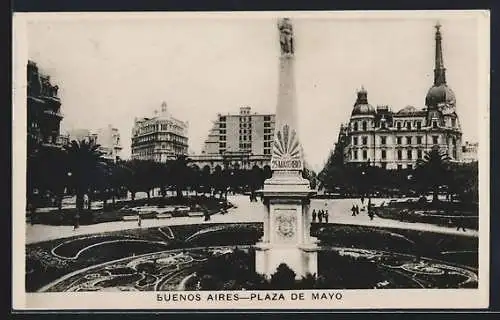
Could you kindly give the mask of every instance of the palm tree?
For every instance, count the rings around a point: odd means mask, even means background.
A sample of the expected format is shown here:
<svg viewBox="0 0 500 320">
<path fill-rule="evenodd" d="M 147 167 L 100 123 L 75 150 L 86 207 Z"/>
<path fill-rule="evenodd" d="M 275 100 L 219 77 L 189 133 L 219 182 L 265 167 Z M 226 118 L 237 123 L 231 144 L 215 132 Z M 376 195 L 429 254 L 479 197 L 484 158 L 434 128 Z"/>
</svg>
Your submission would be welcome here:
<svg viewBox="0 0 500 320">
<path fill-rule="evenodd" d="M 74 185 L 76 196 L 76 205 L 77 211 L 81 211 L 83 209 L 84 201 L 84 195 L 89 194 L 90 190 L 94 183 L 95 175 L 105 164 L 102 158 L 102 153 L 98 150 L 100 146 L 92 141 L 78 141 L 72 140 L 64 149 L 66 152 L 68 167 Z"/>
<path fill-rule="evenodd" d="M 450 159 L 446 153 L 440 151 L 438 147 L 433 147 L 430 151 L 425 154 L 423 158 L 418 160 L 416 174 L 417 178 L 423 185 L 432 190 L 433 196 L 433 201 L 437 201 L 439 188 L 442 185 L 448 183 L 449 173 L 448 166 Z"/>
</svg>

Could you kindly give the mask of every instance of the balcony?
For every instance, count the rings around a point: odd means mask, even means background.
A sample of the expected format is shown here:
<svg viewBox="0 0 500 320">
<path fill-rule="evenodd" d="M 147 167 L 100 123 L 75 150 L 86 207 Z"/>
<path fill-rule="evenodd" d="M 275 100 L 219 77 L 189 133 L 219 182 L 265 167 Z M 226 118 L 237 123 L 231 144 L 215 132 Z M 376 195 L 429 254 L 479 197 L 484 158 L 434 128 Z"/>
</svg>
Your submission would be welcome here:
<svg viewBox="0 0 500 320">
<path fill-rule="evenodd" d="M 44 110 L 43 113 L 47 115 L 48 115 L 62 119 L 63 117 L 63 116 L 60 112 L 56 112 L 51 110 Z"/>
</svg>

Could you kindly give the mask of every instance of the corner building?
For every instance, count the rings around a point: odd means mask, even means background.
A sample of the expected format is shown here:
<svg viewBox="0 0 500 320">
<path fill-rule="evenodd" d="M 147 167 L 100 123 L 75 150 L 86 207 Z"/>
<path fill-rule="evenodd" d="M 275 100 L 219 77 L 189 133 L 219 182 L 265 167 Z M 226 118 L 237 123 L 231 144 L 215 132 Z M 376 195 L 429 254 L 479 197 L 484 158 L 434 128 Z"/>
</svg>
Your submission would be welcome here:
<svg viewBox="0 0 500 320">
<path fill-rule="evenodd" d="M 67 143 L 64 136 L 60 135 L 60 124 L 63 117 L 61 110 L 61 101 L 58 94 L 59 87 L 51 83 L 50 76 L 42 72 L 34 61 L 28 61 L 27 68 L 27 135 L 28 155 L 32 154 L 38 150 L 44 148 L 60 148 Z"/>
<path fill-rule="evenodd" d="M 425 98 L 425 108 L 419 109 L 412 106 L 407 106 L 395 113 L 387 106 L 379 106 L 375 108 L 369 103 L 367 90 L 363 88 L 357 92 L 357 98 L 354 104 L 349 122 L 341 133 L 347 142 L 344 152 L 344 163 L 355 164 L 367 163 L 388 169 L 414 169 L 418 160 L 424 157 L 425 153 L 436 146 L 443 152 L 447 153 L 452 161 L 461 161 L 461 153 L 462 133 L 458 117 L 456 113 L 456 104 L 455 95 L 446 82 L 446 70 L 443 63 L 442 40 L 440 25 L 436 25 L 435 42 L 435 58 L 434 81 Z"/>
<path fill-rule="evenodd" d="M 164 163 L 169 160 L 175 160 L 179 155 L 188 155 L 188 139 L 187 135 L 188 127 L 188 123 L 174 118 L 167 110 L 167 104 L 163 101 L 160 111 L 156 111 L 153 117 L 136 118 L 134 124 L 132 131 L 131 158 L 139 160 L 147 160 Z"/>
</svg>

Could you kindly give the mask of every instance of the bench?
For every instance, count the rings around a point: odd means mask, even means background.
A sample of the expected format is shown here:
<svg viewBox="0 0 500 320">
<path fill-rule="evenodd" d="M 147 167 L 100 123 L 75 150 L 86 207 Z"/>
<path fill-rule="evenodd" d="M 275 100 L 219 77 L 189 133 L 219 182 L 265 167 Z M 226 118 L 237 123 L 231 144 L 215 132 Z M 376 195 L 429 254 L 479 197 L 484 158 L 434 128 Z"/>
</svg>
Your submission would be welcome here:
<svg viewBox="0 0 500 320">
<path fill-rule="evenodd" d="M 123 220 L 126 221 L 136 221 L 138 220 L 138 216 L 134 215 L 125 215 L 124 217 L 123 215 Z"/>
<path fill-rule="evenodd" d="M 189 212 L 188 215 L 190 217 L 201 217 L 205 215 L 205 213 L 201 211 L 196 211 L 192 212 Z"/>
<path fill-rule="evenodd" d="M 173 216 L 169 213 L 158 213 L 157 215 L 156 213 L 156 218 L 159 219 L 173 218 L 171 217 Z"/>
</svg>

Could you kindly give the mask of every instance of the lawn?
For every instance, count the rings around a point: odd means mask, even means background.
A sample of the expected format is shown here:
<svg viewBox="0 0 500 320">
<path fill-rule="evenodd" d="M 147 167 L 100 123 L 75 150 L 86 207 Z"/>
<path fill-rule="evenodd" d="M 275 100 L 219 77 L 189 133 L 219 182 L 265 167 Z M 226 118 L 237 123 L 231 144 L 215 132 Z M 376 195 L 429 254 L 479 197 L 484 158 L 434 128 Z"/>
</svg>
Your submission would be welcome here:
<svg viewBox="0 0 500 320">
<path fill-rule="evenodd" d="M 374 213 L 383 218 L 409 222 L 427 223 L 440 226 L 453 227 L 457 227 L 460 221 L 465 228 L 478 230 L 479 219 L 478 210 L 478 205 L 473 203 L 447 202 L 440 201 L 436 202 L 422 202 L 417 201 L 413 202 L 397 202 L 381 207 L 376 208 Z"/>
<path fill-rule="evenodd" d="M 134 214 L 138 214 L 131 209 L 135 207 L 156 206 L 161 208 L 167 206 L 187 206 L 194 210 L 202 210 L 210 214 L 214 214 L 232 207 L 232 204 L 220 199 L 202 196 L 191 196 L 179 199 L 175 197 L 156 198 L 119 201 L 114 204 L 108 203 L 104 208 L 92 210 L 83 210 L 78 214 L 80 215 L 79 222 L 82 225 L 86 225 L 109 222 L 122 221 L 124 216 Z M 65 208 L 60 210 L 56 209 L 48 212 L 39 213 L 35 213 L 31 218 L 32 223 L 50 225 L 64 225 L 69 226 L 74 224 L 74 217 L 77 212 L 76 208 Z M 141 213 L 142 219 L 152 219 L 156 218 L 156 213 Z M 187 211 L 184 215 L 187 215 Z"/>
<path fill-rule="evenodd" d="M 189 248 L 211 246 L 236 246 L 251 245 L 258 241 L 262 233 L 263 223 L 239 223 L 235 224 L 204 224 L 173 226 L 158 228 L 132 229 L 86 236 L 81 236 L 26 245 L 26 290 L 31 292 L 71 272 L 102 263 L 136 255 L 181 248 Z M 320 240 L 322 246 L 367 249 L 410 255 L 415 258 L 424 257 L 446 261 L 446 263 L 465 265 L 477 269 L 478 238 L 412 230 L 329 224 L 328 226 L 313 225 L 311 234 Z M 405 277 L 393 273 L 391 277 Z M 58 256 L 52 254 L 53 249 Z M 402 279 L 394 282 L 401 283 Z"/>
</svg>

